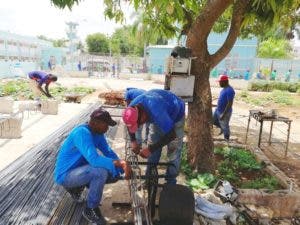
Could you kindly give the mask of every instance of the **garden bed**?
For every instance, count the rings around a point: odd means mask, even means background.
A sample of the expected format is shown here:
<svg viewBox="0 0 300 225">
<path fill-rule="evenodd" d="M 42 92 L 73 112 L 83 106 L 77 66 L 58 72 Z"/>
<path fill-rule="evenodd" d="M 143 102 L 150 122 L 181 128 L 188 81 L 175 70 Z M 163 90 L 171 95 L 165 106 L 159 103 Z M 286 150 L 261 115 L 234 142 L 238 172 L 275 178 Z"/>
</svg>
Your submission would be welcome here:
<svg viewBox="0 0 300 225">
<path fill-rule="evenodd" d="M 271 191 L 277 190 L 284 189 L 280 181 L 276 178 L 268 173 L 268 170 L 266 170 L 267 165 L 262 161 L 257 161 L 255 156 L 249 151 L 241 148 L 231 147 L 216 147 L 214 151 L 215 153 L 215 158 L 216 170 L 214 175 L 210 174 L 198 174 L 192 171 L 188 164 L 186 160 L 186 150 L 183 151 L 182 162 L 182 171 L 186 174 L 187 184 L 195 191 L 199 191 L 207 189 L 212 188 L 218 180 L 228 180 L 231 184 L 237 188 L 256 189 L 267 189 Z"/>
<path fill-rule="evenodd" d="M 33 100 L 34 96 L 31 89 L 30 88 L 29 83 L 27 79 L 15 79 L 13 80 L 3 80 L 0 84 L 0 97 L 9 96 L 10 96 L 15 100 Z M 56 99 L 64 99 L 66 95 L 71 94 L 81 95 L 81 97 L 82 97 L 95 91 L 95 89 L 94 88 L 86 87 L 77 87 L 69 88 L 61 86 L 57 86 L 56 82 L 54 84 L 49 86 L 49 91 L 52 96 Z"/>
</svg>

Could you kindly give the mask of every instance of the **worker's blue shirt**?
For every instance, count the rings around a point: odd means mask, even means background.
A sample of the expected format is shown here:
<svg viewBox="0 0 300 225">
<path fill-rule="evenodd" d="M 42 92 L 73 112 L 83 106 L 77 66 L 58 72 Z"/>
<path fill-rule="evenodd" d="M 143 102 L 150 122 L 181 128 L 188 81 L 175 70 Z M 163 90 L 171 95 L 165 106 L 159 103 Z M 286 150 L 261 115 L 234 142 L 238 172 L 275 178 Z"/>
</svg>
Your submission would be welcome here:
<svg viewBox="0 0 300 225">
<path fill-rule="evenodd" d="M 183 101 L 178 97 L 174 94 L 168 91 L 164 90 L 157 89 L 153 89 L 135 98 L 128 106 L 132 106 L 141 105 L 149 116 L 149 121 L 148 122 L 153 123 L 159 127 L 164 133 L 170 132 L 173 128 L 175 123 L 179 121 L 184 117 L 185 113 L 185 105 Z"/>
<path fill-rule="evenodd" d="M 217 109 L 216 109 L 220 114 L 223 113 L 229 101 L 233 101 L 235 95 L 235 91 L 234 90 L 231 86 L 227 86 L 221 90 L 219 98 L 218 97 Z M 232 112 L 232 107 L 231 107 L 228 112 Z"/>
<path fill-rule="evenodd" d="M 105 134 L 96 134 L 92 133 L 92 132 L 87 124 L 83 124 L 73 129 L 62 145 L 59 151 L 55 167 L 54 176 L 56 183 L 61 184 L 63 183 L 66 175 L 69 171 L 82 165 L 89 164 L 93 167 L 101 167 L 106 169 L 109 171 L 110 175 L 114 177 L 118 175 L 119 169 L 116 169 L 112 161 L 118 159 L 118 157 L 116 154 L 109 146 L 104 135 Z M 99 154 L 97 151 L 97 149 L 101 151 L 103 155 Z"/>
<path fill-rule="evenodd" d="M 41 86 L 45 83 L 46 84 L 51 82 L 48 82 L 48 74 L 42 71 L 33 71 L 28 73 L 29 78 L 37 81 L 40 86 Z"/>
<path fill-rule="evenodd" d="M 146 91 L 142 89 L 132 88 L 128 88 L 126 92 L 125 91 L 125 95 L 124 97 L 126 101 L 131 101 L 140 95 L 145 93 Z"/>
</svg>

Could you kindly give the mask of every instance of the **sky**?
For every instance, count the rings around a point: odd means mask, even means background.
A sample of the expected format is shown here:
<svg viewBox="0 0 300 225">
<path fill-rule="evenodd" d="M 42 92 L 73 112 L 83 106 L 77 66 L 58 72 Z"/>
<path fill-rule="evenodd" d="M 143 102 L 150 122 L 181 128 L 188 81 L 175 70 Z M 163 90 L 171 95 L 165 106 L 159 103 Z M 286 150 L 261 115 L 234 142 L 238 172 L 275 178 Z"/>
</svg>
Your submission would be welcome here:
<svg viewBox="0 0 300 225">
<path fill-rule="evenodd" d="M 60 9 L 51 4 L 50 0 L 1 0 L 0 9 L 0 30 L 27 36 L 32 36 L 43 35 L 49 38 L 57 39 L 66 38 L 66 29 L 67 27 L 65 23 L 70 21 L 78 23 L 77 34 L 83 42 L 88 34 L 100 32 L 109 35 L 113 33 L 115 29 L 122 26 L 121 24 L 116 24 L 115 22 L 105 18 L 103 13 L 104 9 L 103 0 L 85 0 L 74 6 L 71 11 L 68 9 Z M 124 5 L 124 11 L 129 12 L 133 12 L 128 5 Z M 128 13 L 127 23 L 129 23 L 130 17 Z"/>
</svg>

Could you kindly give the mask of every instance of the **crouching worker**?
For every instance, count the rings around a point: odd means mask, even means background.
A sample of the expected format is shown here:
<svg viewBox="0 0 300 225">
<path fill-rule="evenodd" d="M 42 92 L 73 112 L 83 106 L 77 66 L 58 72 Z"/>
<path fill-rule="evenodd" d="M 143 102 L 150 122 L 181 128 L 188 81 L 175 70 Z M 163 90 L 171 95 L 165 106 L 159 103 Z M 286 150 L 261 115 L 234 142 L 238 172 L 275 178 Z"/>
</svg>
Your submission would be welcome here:
<svg viewBox="0 0 300 225">
<path fill-rule="evenodd" d="M 88 187 L 87 201 L 85 210 L 83 212 L 83 216 L 90 222 L 100 225 L 105 225 L 106 221 L 98 207 L 101 201 L 104 185 L 118 179 L 123 172 L 127 180 L 131 174 L 131 168 L 124 160 L 120 160 L 117 155 L 109 146 L 104 135 L 110 126 L 115 126 L 116 122 L 111 117 L 109 113 L 101 108 L 97 108 L 90 116 L 89 124 L 83 124 L 74 128 L 62 144 L 57 157 L 54 174 L 54 178 L 56 183 L 63 186 L 75 201 L 82 202 L 81 194 L 85 187 Z M 103 154 L 98 154 L 98 150 Z"/>
</svg>

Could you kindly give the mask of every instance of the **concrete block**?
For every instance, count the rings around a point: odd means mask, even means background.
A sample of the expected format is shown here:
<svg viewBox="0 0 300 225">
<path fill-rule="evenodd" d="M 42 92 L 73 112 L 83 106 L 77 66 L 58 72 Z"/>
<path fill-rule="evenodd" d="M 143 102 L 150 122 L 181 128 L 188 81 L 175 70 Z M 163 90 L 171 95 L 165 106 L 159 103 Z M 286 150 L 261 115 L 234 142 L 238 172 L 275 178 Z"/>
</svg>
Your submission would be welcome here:
<svg viewBox="0 0 300 225">
<path fill-rule="evenodd" d="M 39 109 L 38 104 L 40 104 L 36 101 L 20 101 L 18 104 L 18 108 L 19 112 L 30 111 L 35 111 Z"/>
<path fill-rule="evenodd" d="M 4 120 L 0 123 L 0 138 L 11 139 L 16 138 L 20 138 L 22 133 L 21 131 L 22 121 L 23 121 L 22 117 L 16 116 L 14 117 L 9 117 Z"/>
<path fill-rule="evenodd" d="M 8 114 L 13 113 L 13 106 L 14 102 L 13 98 L 9 97 L 0 97 L 0 113 L 3 113 Z"/>
<path fill-rule="evenodd" d="M 42 100 L 41 103 L 41 111 L 43 114 L 56 115 L 58 114 L 58 106 L 59 102 L 56 100 Z"/>
</svg>

